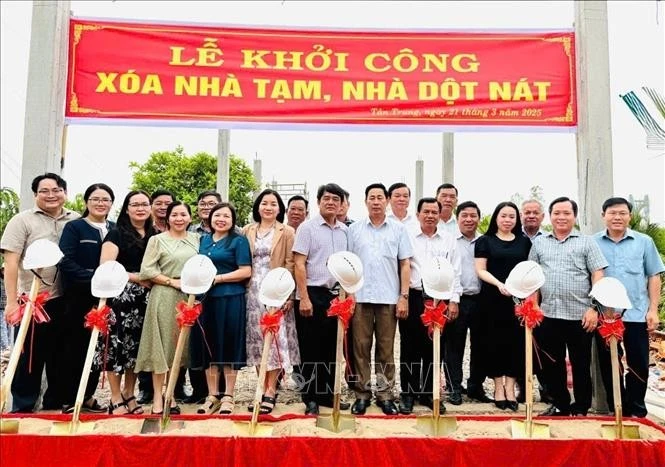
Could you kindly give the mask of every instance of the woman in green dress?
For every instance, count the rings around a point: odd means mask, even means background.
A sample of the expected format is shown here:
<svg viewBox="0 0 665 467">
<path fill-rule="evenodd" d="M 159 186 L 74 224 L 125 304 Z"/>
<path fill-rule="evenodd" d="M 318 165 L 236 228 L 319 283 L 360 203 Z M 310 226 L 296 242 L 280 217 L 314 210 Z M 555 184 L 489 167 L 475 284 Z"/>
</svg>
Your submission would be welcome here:
<svg viewBox="0 0 665 467">
<path fill-rule="evenodd" d="M 187 297 L 180 290 L 180 273 L 187 260 L 198 253 L 199 245 L 199 234 L 187 231 L 191 218 L 191 211 L 188 205 L 180 201 L 174 201 L 167 210 L 167 231 L 150 238 L 141 266 L 139 280 L 150 280 L 153 284 L 148 302 L 138 353 L 135 371 L 143 371 L 152 372 L 152 378 L 154 393 L 152 413 L 159 414 L 164 410 L 163 403 L 162 388 L 174 356 L 178 333 L 176 319 L 176 304 Z M 175 405 L 168 409 L 173 413 L 179 413 L 179 408 Z M 186 366 L 187 356 L 183 357 L 183 365 Z"/>
</svg>

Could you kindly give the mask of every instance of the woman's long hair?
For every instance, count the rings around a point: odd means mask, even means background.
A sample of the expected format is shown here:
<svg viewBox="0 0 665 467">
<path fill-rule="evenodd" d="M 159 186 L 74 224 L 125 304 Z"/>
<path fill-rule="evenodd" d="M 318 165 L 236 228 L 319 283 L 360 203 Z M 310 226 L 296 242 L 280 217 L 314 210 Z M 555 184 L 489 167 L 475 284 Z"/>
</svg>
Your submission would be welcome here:
<svg viewBox="0 0 665 467">
<path fill-rule="evenodd" d="M 502 209 L 505 207 L 510 207 L 515 210 L 516 217 L 516 221 L 515 225 L 512 230 L 512 233 L 517 236 L 522 235 L 522 226 L 519 213 L 519 210 L 513 202 L 507 201 L 499 203 L 492 214 L 488 228 L 485 235 L 495 235 L 498 231 L 497 219 L 500 211 Z"/>
<path fill-rule="evenodd" d="M 124 200 L 118 217 L 116 223 L 116 225 L 122 236 L 127 238 L 130 243 L 135 243 L 144 248 L 148 240 L 155 233 L 151 214 L 144 222 L 144 237 L 141 237 L 139 233 L 132 224 L 128 214 L 129 204 L 132 197 L 138 194 L 146 196 L 151 205 L 151 199 L 147 192 L 140 190 L 133 190 L 127 194 Z M 151 210 L 149 206 L 147 210 Z"/>
<path fill-rule="evenodd" d="M 265 189 L 258 195 L 253 205 L 252 214 L 254 222 L 260 223 L 261 219 L 259 211 L 259 207 L 263 199 L 267 195 L 273 195 L 276 197 L 279 209 L 276 219 L 278 222 L 283 223 L 286 210 L 285 205 L 281 197 L 278 192 L 272 189 Z"/>
</svg>

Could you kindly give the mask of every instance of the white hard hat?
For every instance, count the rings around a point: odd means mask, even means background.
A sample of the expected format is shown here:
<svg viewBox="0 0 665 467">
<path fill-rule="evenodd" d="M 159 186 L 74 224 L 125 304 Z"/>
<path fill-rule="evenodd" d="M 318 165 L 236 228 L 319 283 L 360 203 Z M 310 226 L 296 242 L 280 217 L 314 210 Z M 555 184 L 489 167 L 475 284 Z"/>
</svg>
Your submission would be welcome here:
<svg viewBox="0 0 665 467">
<path fill-rule="evenodd" d="M 57 264 L 61 259 L 64 256 L 57 244 L 47 239 L 39 239 L 28 245 L 23 261 L 23 269 L 27 270 L 53 266 Z"/>
<path fill-rule="evenodd" d="M 452 295 L 455 272 L 452 265 L 449 260 L 444 257 L 433 257 L 423 265 L 421 272 L 423 287 L 426 294 L 435 299 L 446 300 L 450 299 Z"/>
<path fill-rule="evenodd" d="M 534 261 L 522 261 L 513 268 L 505 282 L 505 286 L 509 293 L 515 297 L 521 299 L 528 297 L 539 289 L 545 282 L 545 277 L 541 266 Z"/>
<path fill-rule="evenodd" d="M 363 266 L 359 257 L 353 253 L 348 251 L 341 251 L 331 254 L 327 261 L 327 267 L 332 276 L 337 280 L 342 288 L 348 293 L 354 293 L 362 287 L 364 282 L 363 275 Z"/>
<path fill-rule="evenodd" d="M 624 310 L 632 308 L 632 306 L 625 287 L 619 280 L 613 277 L 603 277 L 594 284 L 589 294 L 589 296 L 593 298 L 605 307 Z"/>
<path fill-rule="evenodd" d="M 92 278 L 91 285 L 91 292 L 94 297 L 101 298 L 111 298 L 119 296 L 130 278 L 123 265 L 116 261 L 108 261 L 97 267 Z"/>
<path fill-rule="evenodd" d="M 260 285 L 259 292 L 259 298 L 260 302 L 267 306 L 274 307 L 281 307 L 289 297 L 295 288 L 295 282 L 290 272 L 286 269 L 282 267 L 278 267 L 269 271 L 263 279 Z"/>
<path fill-rule="evenodd" d="M 198 254 L 188 259 L 181 272 L 180 287 L 182 291 L 186 294 L 196 295 L 205 293 L 210 289 L 213 283 L 217 270 L 210 258 L 204 255 Z"/>
</svg>

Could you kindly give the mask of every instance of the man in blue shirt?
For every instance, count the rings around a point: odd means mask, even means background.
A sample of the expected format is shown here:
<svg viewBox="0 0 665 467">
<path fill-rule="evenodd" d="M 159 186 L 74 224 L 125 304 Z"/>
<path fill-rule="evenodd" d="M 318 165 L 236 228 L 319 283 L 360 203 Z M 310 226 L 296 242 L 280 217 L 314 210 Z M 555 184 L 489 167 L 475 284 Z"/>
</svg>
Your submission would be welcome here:
<svg viewBox="0 0 665 467">
<path fill-rule="evenodd" d="M 658 308 L 661 286 L 660 274 L 665 271 L 665 267 L 653 241 L 650 237 L 629 228 L 632 206 L 626 199 L 615 197 L 604 201 L 602 208 L 602 215 L 607 229 L 593 235 L 609 264 L 605 271 L 606 276 L 618 278 L 626 288 L 633 308 L 626 311 L 623 317 L 625 329 L 623 341 L 629 370 L 625 378 L 625 384 L 621 377 L 621 391 L 623 412 L 625 416 L 645 417 L 647 412 L 644 400 L 647 386 L 649 357 L 648 353 L 649 345 L 648 333 L 656 329 L 659 323 Z M 608 406 L 613 409 L 614 402 L 613 398 L 610 353 L 601 336 L 596 332 L 597 346 L 602 378 L 606 390 Z"/>
</svg>

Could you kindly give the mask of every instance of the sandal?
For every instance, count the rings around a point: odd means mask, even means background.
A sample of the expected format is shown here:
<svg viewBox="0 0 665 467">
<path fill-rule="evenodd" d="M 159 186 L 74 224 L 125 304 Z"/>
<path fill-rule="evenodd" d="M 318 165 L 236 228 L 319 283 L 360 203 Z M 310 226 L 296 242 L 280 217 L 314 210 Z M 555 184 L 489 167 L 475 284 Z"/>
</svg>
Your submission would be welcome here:
<svg viewBox="0 0 665 467">
<path fill-rule="evenodd" d="M 126 399 L 122 396 L 121 396 L 128 410 L 128 413 L 134 415 L 140 415 L 144 413 L 143 407 L 137 403 L 135 396 L 132 396 Z M 133 409 L 129 407 L 130 403 L 130 402 L 134 401 L 135 406 Z"/>
<path fill-rule="evenodd" d="M 273 410 L 275 406 L 276 402 L 276 398 L 265 395 L 262 397 L 262 401 L 259 409 L 259 413 L 263 415 L 270 414 Z"/>
<path fill-rule="evenodd" d="M 100 405 L 98 401 L 96 399 L 92 398 L 92 403 L 88 404 L 84 403 L 81 408 L 82 413 L 102 413 L 107 412 L 108 408 Z"/>
<path fill-rule="evenodd" d="M 126 401 L 122 400 L 124 401 L 117 403 L 113 403 L 110 399 L 108 409 L 108 414 L 111 415 L 123 415 L 131 413 L 128 406 L 127 405 Z M 113 413 L 118 409 L 121 408 L 124 407 L 125 411 L 123 414 L 117 414 Z"/>
<path fill-rule="evenodd" d="M 197 410 L 197 414 L 203 414 L 210 415 L 216 413 L 220 406 L 220 399 L 216 396 L 210 395 L 206 397 L 203 403 L 199 406 Z"/>
<path fill-rule="evenodd" d="M 227 414 L 232 414 L 234 410 L 234 400 L 232 395 L 230 395 L 224 394 L 222 398 L 221 399 L 221 404 L 219 413 L 222 414 L 229 415 Z"/>
</svg>

